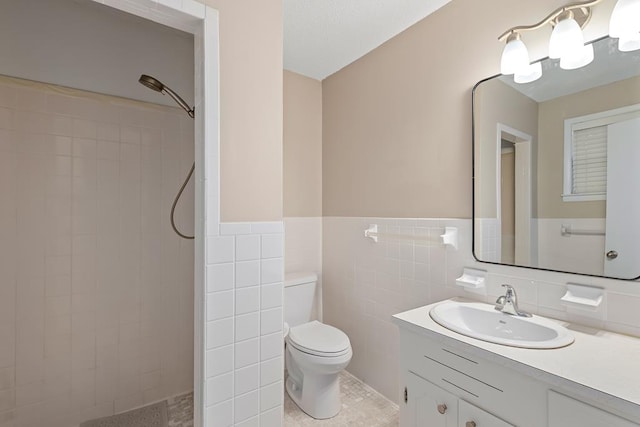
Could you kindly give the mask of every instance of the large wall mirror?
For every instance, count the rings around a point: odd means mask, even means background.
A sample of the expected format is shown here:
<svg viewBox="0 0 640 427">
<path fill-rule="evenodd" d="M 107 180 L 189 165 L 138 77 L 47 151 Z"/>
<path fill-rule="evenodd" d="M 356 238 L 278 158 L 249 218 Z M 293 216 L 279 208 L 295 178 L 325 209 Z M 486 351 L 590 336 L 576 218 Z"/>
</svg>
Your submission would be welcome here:
<svg viewBox="0 0 640 427">
<path fill-rule="evenodd" d="M 511 76 L 498 76 L 481 81 L 474 90 L 473 102 L 474 160 L 474 255 L 479 261 L 623 279 L 634 279 L 640 277 L 640 52 L 619 52 L 616 40 L 605 38 L 594 42 L 595 60 L 583 68 L 569 71 L 561 69 L 557 61 L 546 59 L 542 61 L 543 77 L 531 83 L 516 84 Z"/>
</svg>

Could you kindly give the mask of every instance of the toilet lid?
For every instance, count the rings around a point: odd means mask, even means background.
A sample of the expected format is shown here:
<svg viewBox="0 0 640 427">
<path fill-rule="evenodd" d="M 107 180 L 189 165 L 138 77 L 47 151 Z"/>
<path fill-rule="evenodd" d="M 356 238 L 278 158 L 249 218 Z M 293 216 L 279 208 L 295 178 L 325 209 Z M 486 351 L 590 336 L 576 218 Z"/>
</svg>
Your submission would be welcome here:
<svg viewBox="0 0 640 427">
<path fill-rule="evenodd" d="M 290 328 L 288 338 L 290 343 L 301 350 L 313 354 L 338 355 L 344 352 L 350 348 L 350 341 L 346 334 L 337 328 L 315 321 L 314 321 Z"/>
</svg>

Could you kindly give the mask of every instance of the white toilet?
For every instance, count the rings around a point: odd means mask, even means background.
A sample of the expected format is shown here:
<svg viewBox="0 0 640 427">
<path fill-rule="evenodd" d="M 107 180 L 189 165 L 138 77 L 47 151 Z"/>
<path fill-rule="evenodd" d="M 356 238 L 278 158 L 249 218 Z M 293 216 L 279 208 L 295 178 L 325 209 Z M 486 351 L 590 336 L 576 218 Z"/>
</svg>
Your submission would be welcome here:
<svg viewBox="0 0 640 427">
<path fill-rule="evenodd" d="M 317 278 L 315 273 L 298 273 L 286 275 L 284 287 L 284 308 L 285 330 L 290 329 L 285 339 L 286 345 L 285 359 L 288 376 L 285 389 L 293 401 L 306 413 L 316 419 L 326 419 L 337 415 L 341 407 L 338 375 L 349 363 L 352 357 L 352 351 L 349 339 L 345 333 L 336 328 L 317 321 L 310 321 L 315 293 Z"/>
</svg>

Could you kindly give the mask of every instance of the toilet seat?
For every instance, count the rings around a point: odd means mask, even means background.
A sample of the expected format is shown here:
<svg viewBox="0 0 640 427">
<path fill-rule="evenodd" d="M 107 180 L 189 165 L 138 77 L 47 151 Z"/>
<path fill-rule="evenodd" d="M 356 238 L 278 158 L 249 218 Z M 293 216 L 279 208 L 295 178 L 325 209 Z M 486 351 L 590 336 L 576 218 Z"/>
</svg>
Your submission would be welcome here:
<svg viewBox="0 0 640 427">
<path fill-rule="evenodd" d="M 316 356 L 325 357 L 338 357 L 347 354 L 350 350 L 350 342 L 346 334 L 337 328 L 327 325 L 317 321 L 314 321 L 290 328 L 287 340 L 289 344 L 302 352 Z"/>
</svg>

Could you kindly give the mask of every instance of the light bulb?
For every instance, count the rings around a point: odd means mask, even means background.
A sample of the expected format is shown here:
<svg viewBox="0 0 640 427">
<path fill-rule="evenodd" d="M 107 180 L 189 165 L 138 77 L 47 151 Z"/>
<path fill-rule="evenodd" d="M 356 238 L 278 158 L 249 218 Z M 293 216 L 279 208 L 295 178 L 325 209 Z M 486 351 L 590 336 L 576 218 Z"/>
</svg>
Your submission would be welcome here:
<svg viewBox="0 0 640 427">
<path fill-rule="evenodd" d="M 505 75 L 513 74 L 526 69 L 529 65 L 529 56 L 528 51 L 524 43 L 520 40 L 518 35 L 514 36 L 510 36 L 502 54 L 501 61 L 501 73 Z"/>
<path fill-rule="evenodd" d="M 553 59 L 561 58 L 573 52 L 581 49 L 584 44 L 584 37 L 581 29 L 577 22 L 573 19 L 572 14 L 569 14 L 567 18 L 559 21 L 553 30 L 550 38 L 549 47 L 549 57 Z"/>
<path fill-rule="evenodd" d="M 525 71 L 518 73 L 514 74 L 514 81 L 519 84 L 529 83 L 534 81 L 538 79 L 542 76 L 542 68 L 540 62 L 535 62 L 537 63 L 530 64 Z"/>
<path fill-rule="evenodd" d="M 580 68 L 587 65 L 593 61 L 594 57 L 594 50 L 592 44 L 587 44 L 589 45 L 584 45 L 580 48 L 571 52 L 560 59 L 560 66 L 562 69 L 569 70 Z"/>
<path fill-rule="evenodd" d="M 624 35 L 619 38 L 618 45 L 618 49 L 623 52 L 627 52 L 636 50 L 640 49 L 640 33 L 636 32 L 628 35 Z"/>
<path fill-rule="evenodd" d="M 640 0 L 618 0 L 611 15 L 609 29 L 609 35 L 614 38 L 619 38 L 624 37 L 630 34 L 638 33 L 640 30 Z"/>
</svg>

